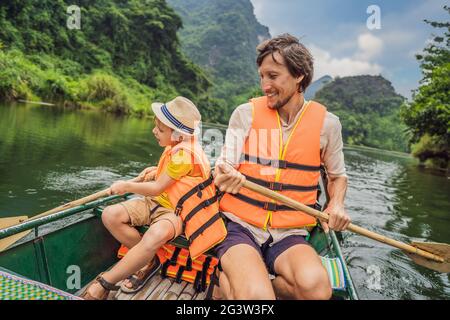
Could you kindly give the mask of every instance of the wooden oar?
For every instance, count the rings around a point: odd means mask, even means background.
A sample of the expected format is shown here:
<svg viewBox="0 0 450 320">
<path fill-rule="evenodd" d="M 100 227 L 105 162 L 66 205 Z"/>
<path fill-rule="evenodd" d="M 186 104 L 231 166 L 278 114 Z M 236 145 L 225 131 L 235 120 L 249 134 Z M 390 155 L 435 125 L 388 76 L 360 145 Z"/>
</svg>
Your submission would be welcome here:
<svg viewBox="0 0 450 320">
<path fill-rule="evenodd" d="M 11 236 L 0 240 L 0 252 L 7 248 L 14 243 L 27 235 L 31 232 L 31 230 L 27 230 Z M 27 220 L 29 216 L 15 216 L 17 217 L 0 218 L 0 229 L 8 228 L 8 227 L 19 224 Z"/>
<path fill-rule="evenodd" d="M 34 220 L 68 209 L 91 202 L 100 198 L 105 197 L 109 195 L 109 188 L 90 195 L 70 202 L 62 205 L 29 218 L 26 216 L 12 217 L 4 218 L 0 218 L 0 229 L 16 226 L 22 223 Z M 32 230 L 28 230 L 17 234 L 0 240 L 0 252 L 4 250 L 14 243 L 27 235 Z"/>
<path fill-rule="evenodd" d="M 444 273 L 450 273 L 450 245 L 442 243 L 414 242 L 410 245 L 404 243 L 384 236 L 350 223 L 346 230 L 359 234 L 380 242 L 393 246 L 402 250 L 416 263 L 427 268 Z M 243 186 L 244 187 L 260 194 L 289 206 L 294 209 L 301 211 L 324 221 L 328 222 L 329 216 L 325 213 L 311 208 L 290 198 L 275 192 L 252 182 L 246 181 Z"/>
</svg>

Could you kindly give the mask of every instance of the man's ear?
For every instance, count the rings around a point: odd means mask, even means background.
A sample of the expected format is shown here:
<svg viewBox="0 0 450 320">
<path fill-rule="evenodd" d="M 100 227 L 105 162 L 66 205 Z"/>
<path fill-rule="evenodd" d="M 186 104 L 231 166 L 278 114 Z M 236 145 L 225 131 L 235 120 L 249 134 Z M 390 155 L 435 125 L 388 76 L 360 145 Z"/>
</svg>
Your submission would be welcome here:
<svg viewBox="0 0 450 320">
<path fill-rule="evenodd" d="M 298 84 L 300 84 L 302 80 L 303 80 L 305 76 L 303 75 L 302 75 L 296 78 L 297 85 Z"/>
</svg>

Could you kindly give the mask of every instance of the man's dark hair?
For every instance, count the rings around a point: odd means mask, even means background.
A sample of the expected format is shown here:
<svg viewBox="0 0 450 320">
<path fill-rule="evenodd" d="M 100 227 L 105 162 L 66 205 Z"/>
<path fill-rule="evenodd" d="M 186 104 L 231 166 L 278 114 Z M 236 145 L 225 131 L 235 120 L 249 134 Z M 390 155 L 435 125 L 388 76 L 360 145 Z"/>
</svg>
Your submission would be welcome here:
<svg viewBox="0 0 450 320">
<path fill-rule="evenodd" d="M 280 63 L 274 58 L 274 53 L 277 52 L 283 57 L 290 73 L 294 77 L 298 77 L 304 74 L 304 77 L 299 86 L 299 92 L 304 92 L 311 82 L 313 77 L 313 58 L 311 54 L 305 46 L 299 42 L 297 38 L 289 34 L 283 34 L 276 37 L 264 41 L 256 47 L 258 54 L 256 61 L 259 68 L 260 67 L 265 57 L 270 54 L 275 62 Z"/>
</svg>

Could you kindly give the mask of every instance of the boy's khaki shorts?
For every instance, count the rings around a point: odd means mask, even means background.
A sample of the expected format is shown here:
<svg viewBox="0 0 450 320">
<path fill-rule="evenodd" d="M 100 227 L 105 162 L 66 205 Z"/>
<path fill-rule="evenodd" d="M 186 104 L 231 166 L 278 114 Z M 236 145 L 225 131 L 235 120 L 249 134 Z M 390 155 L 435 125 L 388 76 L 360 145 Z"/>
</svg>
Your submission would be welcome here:
<svg viewBox="0 0 450 320">
<path fill-rule="evenodd" d="M 146 225 L 150 226 L 161 220 L 165 220 L 169 221 L 172 225 L 174 233 L 174 239 L 181 234 L 183 229 L 181 217 L 176 216 L 173 210 L 163 207 L 159 203 L 155 201 L 153 197 L 142 197 L 132 199 L 119 203 L 121 205 L 125 208 L 130 218 L 130 226 L 142 226 Z"/>
</svg>

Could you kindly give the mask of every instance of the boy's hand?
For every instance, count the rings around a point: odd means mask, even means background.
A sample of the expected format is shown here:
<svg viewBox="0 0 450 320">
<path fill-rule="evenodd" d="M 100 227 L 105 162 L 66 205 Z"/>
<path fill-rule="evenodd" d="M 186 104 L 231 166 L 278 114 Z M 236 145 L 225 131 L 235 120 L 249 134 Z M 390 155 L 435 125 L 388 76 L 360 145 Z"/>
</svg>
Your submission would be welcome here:
<svg viewBox="0 0 450 320">
<path fill-rule="evenodd" d="M 214 174 L 215 177 L 214 182 L 221 192 L 222 191 L 235 194 L 239 192 L 240 189 L 246 180 L 245 176 L 235 169 L 230 165 L 225 163 L 221 163 L 216 166 Z"/>
<path fill-rule="evenodd" d="M 113 183 L 110 188 L 110 195 L 122 195 L 128 192 L 129 188 L 129 182 L 125 181 L 117 181 Z"/>
<path fill-rule="evenodd" d="M 145 182 L 149 181 L 154 180 L 156 175 L 157 167 L 153 166 L 145 168 L 138 176 L 136 180 Z"/>
</svg>

